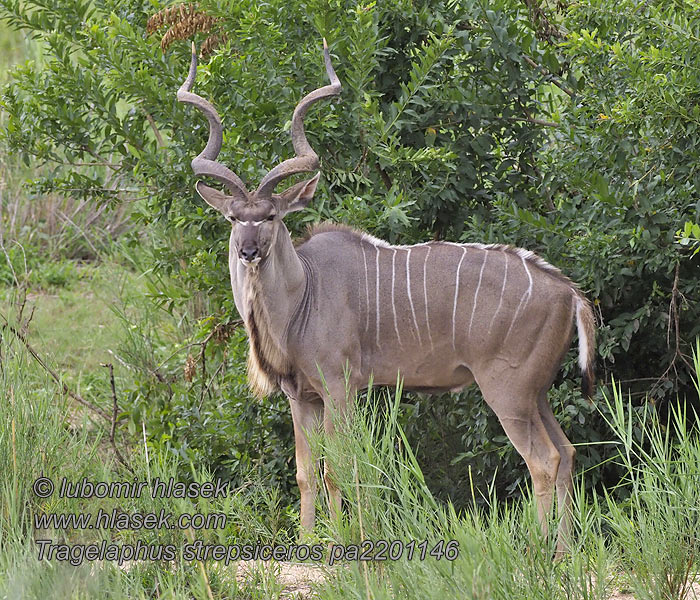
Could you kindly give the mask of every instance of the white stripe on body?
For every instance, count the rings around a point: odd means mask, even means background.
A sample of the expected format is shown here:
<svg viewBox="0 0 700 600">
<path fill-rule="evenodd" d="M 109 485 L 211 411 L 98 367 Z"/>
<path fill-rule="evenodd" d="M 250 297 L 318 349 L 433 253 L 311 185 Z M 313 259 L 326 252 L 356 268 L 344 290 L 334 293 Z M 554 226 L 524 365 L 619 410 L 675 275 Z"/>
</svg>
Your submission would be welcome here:
<svg viewBox="0 0 700 600">
<path fill-rule="evenodd" d="M 452 341 L 453 349 L 457 350 L 456 349 L 456 311 L 459 292 L 460 267 L 466 255 L 467 250 L 466 247 L 462 247 L 463 253 L 461 257 L 457 267 L 455 288 L 455 292 L 453 308 L 452 319 Z"/>
<path fill-rule="evenodd" d="M 379 297 L 379 253 L 380 251 L 378 246 L 375 246 L 376 254 L 376 270 L 375 274 L 376 280 L 376 346 L 380 348 L 380 320 Z"/>
<path fill-rule="evenodd" d="M 508 330 L 504 339 L 504 343 L 506 342 L 518 316 L 523 303 L 527 304 L 531 295 L 533 285 L 533 281 L 524 256 L 521 255 L 520 257 L 525 270 L 529 280 L 529 284 L 527 289 L 524 293 L 515 312 L 510 326 Z"/>
<path fill-rule="evenodd" d="M 423 269 L 423 286 L 425 306 L 425 310 L 426 322 L 429 339 L 430 339 L 431 349 L 432 351 L 434 348 L 433 339 L 431 333 L 429 318 L 428 306 L 427 283 L 427 263 L 431 248 L 429 244 L 427 248 L 428 248 L 424 262 Z"/>
<path fill-rule="evenodd" d="M 483 260 L 481 268 L 477 287 L 474 295 L 472 312 L 471 314 L 468 333 L 470 336 L 477 303 L 477 298 L 480 287 L 481 286 L 482 278 L 488 255 L 488 251 L 484 250 L 483 255 Z"/>
<path fill-rule="evenodd" d="M 393 249 L 392 260 L 392 279 L 391 296 L 391 300 L 393 316 L 395 332 L 400 348 L 402 345 L 400 334 L 398 329 L 396 308 L 395 303 L 395 267 L 396 249 Z"/>
<path fill-rule="evenodd" d="M 365 333 L 369 332 L 368 331 L 369 325 L 369 315 L 370 311 L 369 306 L 369 300 L 368 277 L 368 270 L 366 254 L 364 246 L 360 241 L 360 246 L 362 250 L 364 265 L 365 279 L 366 301 L 366 316 Z"/>
<path fill-rule="evenodd" d="M 421 337 L 417 321 L 416 315 L 412 298 L 410 282 L 410 260 L 411 248 L 407 248 L 406 259 L 406 277 L 407 295 L 409 300 L 413 321 L 417 336 L 419 344 L 423 344 L 422 343 Z"/>
<path fill-rule="evenodd" d="M 498 305 L 496 310 L 491 320 L 488 328 L 487 335 L 489 335 L 491 331 L 492 326 L 495 320 L 497 315 L 501 308 L 503 300 L 507 277 L 508 267 L 508 253 L 503 251 L 504 261 L 504 273 L 501 291 Z"/>
</svg>

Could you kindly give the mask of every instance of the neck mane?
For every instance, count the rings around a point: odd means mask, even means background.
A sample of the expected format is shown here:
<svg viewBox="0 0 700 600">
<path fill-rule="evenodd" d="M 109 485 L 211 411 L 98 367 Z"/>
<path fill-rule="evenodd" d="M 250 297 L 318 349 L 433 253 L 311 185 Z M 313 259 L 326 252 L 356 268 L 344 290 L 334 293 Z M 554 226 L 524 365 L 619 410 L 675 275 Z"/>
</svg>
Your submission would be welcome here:
<svg viewBox="0 0 700 600">
<path fill-rule="evenodd" d="M 246 326 L 250 341 L 250 346 L 247 365 L 248 373 L 248 380 L 254 394 L 261 398 L 266 396 L 278 388 L 280 380 L 290 374 L 290 364 L 286 353 L 282 348 L 271 330 L 271 325 L 267 308 L 262 300 L 262 285 L 257 267 L 254 272 L 248 272 L 246 280 L 247 319 Z"/>
<path fill-rule="evenodd" d="M 306 287 L 306 274 L 285 227 L 281 227 L 278 232 L 278 238 L 272 245 L 273 250 L 263 264 L 246 270 L 244 283 L 247 318 L 245 323 L 250 341 L 250 348 L 248 358 L 248 378 L 251 388 L 255 395 L 262 398 L 279 388 L 281 380 L 292 375 L 291 366 L 287 349 L 287 336 L 290 325 L 299 307 L 303 293 Z"/>
</svg>

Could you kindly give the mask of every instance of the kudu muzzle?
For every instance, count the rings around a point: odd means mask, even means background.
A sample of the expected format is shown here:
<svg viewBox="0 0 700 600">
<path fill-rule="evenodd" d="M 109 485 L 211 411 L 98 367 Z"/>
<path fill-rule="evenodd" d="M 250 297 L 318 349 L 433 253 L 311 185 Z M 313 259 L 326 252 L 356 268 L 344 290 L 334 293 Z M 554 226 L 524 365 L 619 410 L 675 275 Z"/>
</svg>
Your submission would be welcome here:
<svg viewBox="0 0 700 600">
<path fill-rule="evenodd" d="M 244 264 L 250 264 L 259 262 L 262 258 L 259 255 L 257 246 L 251 244 L 242 247 L 239 251 L 239 257 Z"/>
<path fill-rule="evenodd" d="M 247 226 L 239 225 L 245 232 L 240 242 L 238 253 L 239 260 L 246 266 L 248 266 L 259 263 L 263 259 L 257 239 L 257 227 L 251 225 Z M 253 230 L 249 232 L 245 230 Z"/>
</svg>

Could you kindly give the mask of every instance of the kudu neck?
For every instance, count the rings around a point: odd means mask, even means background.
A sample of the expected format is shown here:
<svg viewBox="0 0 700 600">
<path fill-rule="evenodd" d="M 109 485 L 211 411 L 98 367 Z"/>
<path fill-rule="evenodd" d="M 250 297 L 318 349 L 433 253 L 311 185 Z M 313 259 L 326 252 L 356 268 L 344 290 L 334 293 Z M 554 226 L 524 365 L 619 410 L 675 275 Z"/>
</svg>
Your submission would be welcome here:
<svg viewBox="0 0 700 600">
<path fill-rule="evenodd" d="M 276 238 L 272 244 L 268 255 L 257 268 L 247 274 L 256 281 L 251 281 L 260 291 L 258 299 L 264 306 L 272 330 L 281 335 L 285 332 L 301 300 L 306 285 L 306 275 L 300 259 L 296 252 L 289 232 L 282 222 L 276 233 Z"/>
<path fill-rule="evenodd" d="M 285 225 L 281 223 L 278 229 L 268 257 L 261 266 L 259 273 L 260 277 L 269 285 L 280 294 L 285 295 L 303 290 L 305 279 L 305 273 L 300 259 L 295 249 L 290 234 Z"/>
</svg>

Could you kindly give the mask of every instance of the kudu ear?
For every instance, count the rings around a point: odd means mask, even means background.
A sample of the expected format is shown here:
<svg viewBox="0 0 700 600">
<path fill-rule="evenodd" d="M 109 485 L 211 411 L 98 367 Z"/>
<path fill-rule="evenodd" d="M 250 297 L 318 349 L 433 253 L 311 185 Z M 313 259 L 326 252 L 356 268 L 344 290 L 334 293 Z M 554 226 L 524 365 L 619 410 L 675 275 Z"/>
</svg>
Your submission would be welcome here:
<svg viewBox="0 0 700 600">
<path fill-rule="evenodd" d="M 321 174 L 317 173 L 313 178 L 293 185 L 285 190 L 280 194 L 273 195 L 273 197 L 278 206 L 279 213 L 283 216 L 291 212 L 297 211 L 306 207 L 313 197 Z"/>
<path fill-rule="evenodd" d="M 214 188 L 212 188 L 204 184 L 200 181 L 198 181 L 195 186 L 197 192 L 200 196 L 203 199 L 211 206 L 226 216 L 227 211 L 232 199 L 222 192 Z"/>
</svg>

